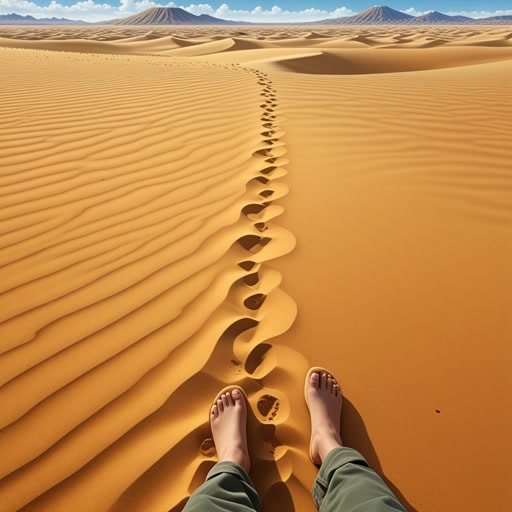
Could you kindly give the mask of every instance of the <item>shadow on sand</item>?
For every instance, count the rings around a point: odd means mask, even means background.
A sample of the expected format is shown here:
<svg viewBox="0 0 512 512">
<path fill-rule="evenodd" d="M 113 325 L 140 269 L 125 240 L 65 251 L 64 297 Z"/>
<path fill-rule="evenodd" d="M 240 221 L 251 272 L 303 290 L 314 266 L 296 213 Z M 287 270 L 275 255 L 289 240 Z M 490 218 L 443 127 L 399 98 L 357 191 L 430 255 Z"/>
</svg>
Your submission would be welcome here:
<svg viewBox="0 0 512 512">
<path fill-rule="evenodd" d="M 369 436 L 363 420 L 359 413 L 352 403 L 344 396 L 343 399 L 343 409 L 341 429 L 343 441 L 346 445 L 359 451 L 366 458 L 372 469 L 380 475 L 408 512 L 418 512 L 416 508 L 411 505 L 396 486 L 383 473 L 379 459 Z"/>
</svg>

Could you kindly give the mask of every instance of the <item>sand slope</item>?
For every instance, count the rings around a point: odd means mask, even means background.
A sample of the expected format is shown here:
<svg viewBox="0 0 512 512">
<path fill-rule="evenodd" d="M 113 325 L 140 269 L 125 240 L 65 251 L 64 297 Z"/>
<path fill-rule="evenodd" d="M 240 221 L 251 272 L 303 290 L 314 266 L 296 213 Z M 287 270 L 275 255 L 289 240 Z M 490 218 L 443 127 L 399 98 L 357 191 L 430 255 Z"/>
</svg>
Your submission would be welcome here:
<svg viewBox="0 0 512 512">
<path fill-rule="evenodd" d="M 251 474 L 267 511 L 314 511 L 309 491 L 317 469 L 307 460 L 308 418 L 303 398 L 303 374 L 311 364 L 328 365 L 341 379 L 346 398 L 343 424 L 346 443 L 362 450 L 411 511 L 507 509 L 509 501 L 511 381 L 511 203 L 512 60 L 511 27 L 1 27 L 0 188 L 0 501 L 3 510 L 179 510 L 215 461 L 207 420 L 208 406 L 219 388 L 236 382 L 244 386 L 250 399 Z"/>
<path fill-rule="evenodd" d="M 263 264 L 294 247 L 292 235 L 272 224 L 281 209 L 272 202 L 285 194 L 283 145 L 262 91 L 267 85 L 262 77 L 247 70 L 133 58 L 80 56 L 2 49 L 2 60 L 12 72 L 2 80 L 8 90 L 2 108 L 2 274 L 1 439 L 2 465 L 1 502 L 11 511 L 34 500 L 26 510 L 69 510 L 69 500 L 80 502 L 79 510 L 108 509 L 128 487 L 145 475 L 164 455 L 175 461 L 174 449 L 183 452 L 183 434 L 196 440 L 207 435 L 204 410 L 218 386 L 234 379 L 241 382 L 260 370 L 261 342 L 288 327 L 296 314 L 293 302 L 279 289 L 280 275 Z M 165 478 L 166 508 L 184 498 L 167 479 L 182 473 L 177 466 Z M 184 392 L 193 394 L 197 403 L 191 415 L 173 409 Z M 250 328 L 259 335 L 235 352 L 233 337 Z M 249 389 L 258 401 L 262 386 L 256 380 Z M 268 318 L 268 310 L 282 310 L 280 318 Z M 191 453 L 192 461 L 200 457 L 199 446 Z M 111 481 L 96 493 L 98 481 Z"/>
<path fill-rule="evenodd" d="M 512 222 L 511 151 L 508 134 L 512 128 L 512 61 L 414 73 L 334 76 L 274 73 L 273 77 L 288 119 L 286 138 L 292 170 L 288 179 L 292 193 L 285 199 L 284 225 L 294 226 L 298 242 L 295 252 L 276 263 L 286 276 L 283 285 L 296 301 L 300 312 L 293 328 L 279 340 L 301 350 L 312 363 L 330 362 L 344 378 L 345 394 L 358 410 L 347 416 L 348 441 L 370 456 L 417 510 L 473 510 L 488 507 L 505 512 L 510 494 L 507 481 L 510 470 L 496 471 L 494 461 L 510 457 L 511 394 L 510 351 Z M 363 418 L 367 434 L 356 428 Z"/>
</svg>

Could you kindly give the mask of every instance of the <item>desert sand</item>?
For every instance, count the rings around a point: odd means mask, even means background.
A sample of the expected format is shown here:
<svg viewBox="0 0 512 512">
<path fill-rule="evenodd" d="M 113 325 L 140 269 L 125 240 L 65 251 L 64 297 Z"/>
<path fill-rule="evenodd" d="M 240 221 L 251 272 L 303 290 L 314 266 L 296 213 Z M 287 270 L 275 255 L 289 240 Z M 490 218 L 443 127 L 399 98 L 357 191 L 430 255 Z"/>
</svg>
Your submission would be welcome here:
<svg viewBox="0 0 512 512">
<path fill-rule="evenodd" d="M 244 386 L 250 400 L 249 432 L 253 479 L 262 497 L 262 511 L 314 511 L 309 491 L 317 471 L 308 458 L 308 415 L 303 396 L 303 378 L 310 365 L 326 365 L 340 380 L 345 398 L 342 425 L 345 444 L 360 449 L 410 511 L 506 511 L 511 501 L 512 340 L 512 27 L 328 27 L 203 27 L 0 27 L 0 180 L 0 351 L 0 507 L 2 511 L 179 511 L 216 461 L 208 424 L 208 408 L 217 391 L 228 383 Z"/>
</svg>

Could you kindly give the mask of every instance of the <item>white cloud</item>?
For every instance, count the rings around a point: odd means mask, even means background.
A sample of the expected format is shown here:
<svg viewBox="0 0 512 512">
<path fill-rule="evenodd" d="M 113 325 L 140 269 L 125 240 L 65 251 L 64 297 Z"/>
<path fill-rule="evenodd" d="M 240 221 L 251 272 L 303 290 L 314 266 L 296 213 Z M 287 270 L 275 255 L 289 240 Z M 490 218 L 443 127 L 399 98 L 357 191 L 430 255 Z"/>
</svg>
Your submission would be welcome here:
<svg viewBox="0 0 512 512">
<path fill-rule="evenodd" d="M 163 3 L 151 0 L 119 0 L 118 5 L 111 5 L 100 0 L 78 0 L 75 4 L 65 5 L 53 0 L 47 6 L 40 6 L 29 0 L 0 0 L 0 14 L 16 13 L 23 15 L 31 15 L 37 18 L 54 17 L 95 22 L 130 16 L 152 7 L 180 7 L 196 15 L 205 14 L 228 20 L 277 23 L 282 22 L 305 22 L 333 18 L 349 16 L 357 13 L 346 7 L 340 7 L 332 11 L 312 8 L 296 11 L 286 10 L 276 5 L 269 9 L 265 9 L 260 6 L 256 6 L 251 10 L 241 10 L 233 9 L 225 3 L 216 8 L 208 4 L 196 4 L 182 5 L 173 2 Z M 500 15 L 512 14 L 512 10 L 503 10 L 495 12 L 476 11 L 472 12 L 445 12 L 450 15 L 463 15 L 478 18 Z M 412 7 L 403 12 L 416 16 L 423 14 L 428 11 L 420 11 Z"/>
<path fill-rule="evenodd" d="M 447 12 L 443 13 L 451 16 L 455 16 L 458 15 L 465 16 L 477 19 L 481 18 L 485 18 L 495 16 L 512 15 L 512 8 L 507 10 L 499 10 L 491 12 L 491 11 L 461 11 L 455 12 L 456 11 Z"/>
<path fill-rule="evenodd" d="M 475 19 L 484 18 L 495 16 L 506 15 L 512 15 L 512 9 L 508 10 L 488 11 L 441 11 L 445 14 L 451 16 L 463 16 L 470 17 Z M 433 10 L 424 10 L 420 11 L 413 7 L 411 7 L 402 11 L 410 15 L 415 16 L 420 16 L 432 11 Z"/>
<path fill-rule="evenodd" d="M 431 11 L 419 11 L 413 7 L 411 7 L 402 11 L 403 12 L 412 16 L 420 16 L 426 14 Z"/>
</svg>

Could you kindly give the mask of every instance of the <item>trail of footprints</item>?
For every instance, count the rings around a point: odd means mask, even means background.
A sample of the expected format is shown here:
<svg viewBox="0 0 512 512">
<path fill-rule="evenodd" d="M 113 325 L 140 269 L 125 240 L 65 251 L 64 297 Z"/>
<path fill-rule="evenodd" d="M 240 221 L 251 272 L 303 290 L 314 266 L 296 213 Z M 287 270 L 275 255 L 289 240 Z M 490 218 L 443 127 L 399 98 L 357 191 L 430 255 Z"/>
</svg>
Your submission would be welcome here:
<svg viewBox="0 0 512 512">
<path fill-rule="evenodd" d="M 248 255 L 246 260 L 239 262 L 239 266 L 248 273 L 232 287 L 232 295 L 236 295 L 244 312 L 244 318 L 234 323 L 228 328 L 230 340 L 235 340 L 245 332 L 259 327 L 258 312 L 267 299 L 267 294 L 260 291 L 247 293 L 247 288 L 257 288 L 261 283 L 262 264 L 258 258 L 253 258 L 272 241 L 272 237 L 264 234 L 270 229 L 265 220 L 261 220 L 271 205 L 278 185 L 274 180 L 285 175 L 286 171 L 282 166 L 288 162 L 281 157 L 286 151 L 280 138 L 284 133 L 277 125 L 275 109 L 278 105 L 276 92 L 269 77 L 259 70 L 244 69 L 247 73 L 253 73 L 262 89 L 261 95 L 265 101 L 259 105 L 262 111 L 260 117 L 262 128 L 261 134 L 262 138 L 261 143 L 263 147 L 253 152 L 253 157 L 261 162 L 259 175 L 252 179 L 248 186 L 255 185 L 261 199 L 257 202 L 253 201 L 242 208 L 242 213 L 247 221 L 259 234 L 247 234 L 236 241 Z M 233 352 L 230 362 L 233 367 L 233 374 L 237 376 L 244 372 L 250 379 L 260 366 L 271 345 L 266 343 L 256 342 L 242 362 Z M 260 423 L 272 424 L 280 418 L 281 400 L 266 390 L 257 398 L 256 407 Z M 215 448 L 211 439 L 205 439 L 201 446 L 201 454 L 210 458 L 215 455 Z M 237 65 L 232 65 L 238 69 L 243 69 Z M 269 452 L 273 453 L 272 445 Z"/>
<path fill-rule="evenodd" d="M 226 309 L 233 306 L 239 318 L 228 326 L 216 343 L 205 372 L 213 376 L 212 380 L 222 379 L 227 383 L 236 382 L 242 384 L 249 394 L 253 411 L 261 429 L 258 433 L 262 445 L 258 452 L 262 462 L 278 460 L 283 450 L 275 435 L 276 425 L 287 418 L 289 405 L 285 399 L 262 381 L 276 367 L 269 354 L 272 345 L 266 341 L 284 332 L 294 320 L 295 310 L 289 304 L 294 302 L 279 288 L 280 276 L 278 272 L 265 265 L 266 261 L 289 252 L 294 246 L 293 235 L 269 222 L 282 212 L 282 208 L 274 202 L 287 193 L 287 187 L 279 179 L 286 175 L 285 145 L 280 139 L 284 133 L 278 126 L 279 119 L 275 112 L 278 105 L 277 96 L 270 79 L 265 73 L 233 65 L 235 71 L 253 74 L 257 84 L 261 87 L 260 138 L 249 161 L 249 177 L 240 218 L 241 229 L 236 233 L 243 233 L 233 243 L 238 279 L 230 285 Z M 202 456 L 210 458 L 216 454 L 212 439 L 205 439 L 199 448 Z M 271 485 L 277 477 L 271 471 L 261 472 Z M 223 304 L 216 319 L 223 321 L 226 317 L 222 317 Z M 78 476 L 76 481 L 86 480 L 83 474 Z M 219 372 L 219 368 L 228 368 L 227 373 Z M 96 457 L 108 457 L 103 452 Z M 146 482 L 143 474 L 139 481 Z M 134 428 L 133 436 L 139 435 Z"/>
</svg>

